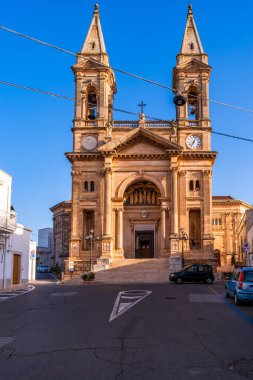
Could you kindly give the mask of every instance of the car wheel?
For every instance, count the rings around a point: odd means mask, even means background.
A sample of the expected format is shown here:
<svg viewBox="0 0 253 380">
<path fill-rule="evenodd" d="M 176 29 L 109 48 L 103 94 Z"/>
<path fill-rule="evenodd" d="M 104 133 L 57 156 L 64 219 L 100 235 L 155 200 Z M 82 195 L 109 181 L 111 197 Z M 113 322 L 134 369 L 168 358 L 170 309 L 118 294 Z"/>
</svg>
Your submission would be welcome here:
<svg viewBox="0 0 253 380">
<path fill-rule="evenodd" d="M 213 279 L 210 277 L 206 279 L 206 283 L 208 284 L 212 284 L 213 283 Z"/>
<path fill-rule="evenodd" d="M 241 302 L 236 293 L 235 293 L 234 297 L 234 301 L 235 305 L 239 306 L 240 304 L 241 306 Z"/>
<path fill-rule="evenodd" d="M 180 277 L 176 279 L 176 283 L 178 284 L 182 284 L 183 281 L 182 278 L 181 279 Z"/>
<path fill-rule="evenodd" d="M 225 297 L 228 298 L 230 297 L 230 295 L 227 288 L 225 288 L 226 294 L 225 292 Z"/>
</svg>

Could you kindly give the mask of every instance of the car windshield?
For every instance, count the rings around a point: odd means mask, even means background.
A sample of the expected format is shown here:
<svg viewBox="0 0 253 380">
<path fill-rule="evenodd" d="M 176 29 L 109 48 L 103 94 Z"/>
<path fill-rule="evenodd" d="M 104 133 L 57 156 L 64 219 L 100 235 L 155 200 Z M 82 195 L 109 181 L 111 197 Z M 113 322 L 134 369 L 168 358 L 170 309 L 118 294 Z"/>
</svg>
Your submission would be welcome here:
<svg viewBox="0 0 253 380">
<path fill-rule="evenodd" d="M 187 269 L 192 267 L 192 265 L 188 265 L 184 267 L 183 266 L 182 271 L 188 270 Z"/>
<path fill-rule="evenodd" d="M 245 282 L 253 282 L 253 271 L 245 271 L 244 274 L 245 274 L 244 279 Z"/>
</svg>

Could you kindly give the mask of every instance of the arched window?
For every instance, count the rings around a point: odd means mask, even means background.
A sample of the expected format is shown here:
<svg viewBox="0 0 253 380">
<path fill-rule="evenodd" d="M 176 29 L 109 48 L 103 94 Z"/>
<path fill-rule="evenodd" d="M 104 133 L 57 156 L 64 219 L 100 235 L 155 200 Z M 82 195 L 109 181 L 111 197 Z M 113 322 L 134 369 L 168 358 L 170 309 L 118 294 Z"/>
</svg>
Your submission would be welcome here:
<svg viewBox="0 0 253 380">
<path fill-rule="evenodd" d="M 128 187 L 125 192 L 124 195 L 125 200 L 124 203 L 125 206 L 137 206 L 141 205 L 150 206 L 160 205 L 160 200 L 161 194 L 158 188 L 152 183 L 148 181 L 138 181 Z"/>
<path fill-rule="evenodd" d="M 188 119 L 191 120 L 198 120 L 199 116 L 199 104 L 197 91 L 191 90 L 188 95 Z"/>
<path fill-rule="evenodd" d="M 200 181 L 198 180 L 196 180 L 195 186 L 195 190 L 198 191 L 200 190 Z"/>
<path fill-rule="evenodd" d="M 194 190 L 194 182 L 195 181 L 191 180 L 189 182 L 189 190 L 192 191 Z"/>
<path fill-rule="evenodd" d="M 94 181 L 91 181 L 90 184 L 90 191 L 93 192 L 94 192 L 95 188 L 95 186 Z"/>
<path fill-rule="evenodd" d="M 88 181 L 85 181 L 84 184 L 84 191 L 87 192 L 88 192 L 89 188 L 88 187 Z"/>
<path fill-rule="evenodd" d="M 87 99 L 87 119 L 91 120 L 95 120 L 97 117 L 97 97 L 96 90 L 95 88 L 91 88 L 88 90 Z"/>
</svg>

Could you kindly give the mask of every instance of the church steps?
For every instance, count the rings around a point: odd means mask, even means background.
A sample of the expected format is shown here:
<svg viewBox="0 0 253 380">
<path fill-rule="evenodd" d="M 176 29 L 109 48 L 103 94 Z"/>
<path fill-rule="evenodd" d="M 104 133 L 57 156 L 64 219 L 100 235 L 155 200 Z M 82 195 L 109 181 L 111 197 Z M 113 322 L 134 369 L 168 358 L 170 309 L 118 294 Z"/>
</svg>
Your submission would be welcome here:
<svg viewBox="0 0 253 380">
<path fill-rule="evenodd" d="M 96 282 L 107 283 L 161 283 L 168 282 L 169 276 L 169 263 L 168 259 L 123 259 L 125 260 L 119 259 L 121 260 L 115 260 L 111 263 L 109 268 L 107 270 L 103 270 L 96 273 Z"/>
</svg>

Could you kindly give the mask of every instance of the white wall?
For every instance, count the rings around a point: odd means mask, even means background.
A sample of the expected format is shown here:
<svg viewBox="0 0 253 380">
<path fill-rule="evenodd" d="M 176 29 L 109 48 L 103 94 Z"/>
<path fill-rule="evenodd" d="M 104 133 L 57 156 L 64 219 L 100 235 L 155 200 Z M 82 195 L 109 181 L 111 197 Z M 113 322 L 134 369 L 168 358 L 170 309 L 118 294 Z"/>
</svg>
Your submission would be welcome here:
<svg viewBox="0 0 253 380">
<path fill-rule="evenodd" d="M 10 175 L 1 170 L 0 171 L 0 215 L 5 215 L 10 213 L 11 201 L 11 194 L 12 178 Z"/>
<path fill-rule="evenodd" d="M 30 243 L 32 230 L 20 224 L 17 224 L 14 234 L 10 235 L 6 238 L 6 245 L 0 251 L 0 289 L 10 289 L 14 287 L 13 282 L 13 269 L 14 255 L 20 256 L 19 281 L 18 286 L 25 286 L 28 284 L 29 276 Z"/>
</svg>

